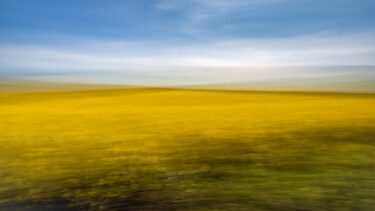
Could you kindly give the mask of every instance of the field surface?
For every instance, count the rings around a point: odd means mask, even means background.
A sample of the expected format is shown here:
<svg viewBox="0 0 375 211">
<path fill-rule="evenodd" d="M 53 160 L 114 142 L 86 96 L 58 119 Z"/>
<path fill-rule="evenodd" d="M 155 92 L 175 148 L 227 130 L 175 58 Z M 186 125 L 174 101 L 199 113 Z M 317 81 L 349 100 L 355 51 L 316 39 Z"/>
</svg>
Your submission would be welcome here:
<svg viewBox="0 0 375 211">
<path fill-rule="evenodd" d="M 0 93 L 0 210 L 286 210 L 375 210 L 375 95 L 277 92 L 220 91 L 186 90 L 154 88 L 131 88 L 114 90 L 16 93 Z"/>
</svg>

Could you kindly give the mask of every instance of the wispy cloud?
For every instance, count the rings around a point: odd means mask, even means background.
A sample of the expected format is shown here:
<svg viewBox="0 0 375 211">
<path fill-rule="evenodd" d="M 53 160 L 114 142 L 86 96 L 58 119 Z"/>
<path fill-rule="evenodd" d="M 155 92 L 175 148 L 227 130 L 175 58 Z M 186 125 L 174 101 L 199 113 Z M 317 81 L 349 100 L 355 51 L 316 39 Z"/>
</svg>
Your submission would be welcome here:
<svg viewBox="0 0 375 211">
<path fill-rule="evenodd" d="M 198 21 L 216 17 L 222 15 L 227 15 L 231 13 L 235 13 L 241 11 L 249 11 L 263 7 L 284 0 L 230 0 L 232 1 L 224 0 L 214 0 L 216 1 L 208 0 L 164 0 L 155 5 L 155 8 L 165 10 L 176 10 L 183 11 L 188 18 L 193 21 Z"/>
</svg>

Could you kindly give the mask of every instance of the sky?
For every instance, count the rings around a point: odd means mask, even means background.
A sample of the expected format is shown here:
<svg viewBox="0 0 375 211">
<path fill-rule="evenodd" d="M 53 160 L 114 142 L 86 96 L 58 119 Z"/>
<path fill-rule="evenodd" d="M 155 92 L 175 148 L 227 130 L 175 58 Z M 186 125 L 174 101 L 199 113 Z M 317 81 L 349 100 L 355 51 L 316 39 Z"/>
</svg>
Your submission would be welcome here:
<svg viewBox="0 0 375 211">
<path fill-rule="evenodd" d="M 105 0 L 0 0 L 0 77 L 43 77 L 67 80 L 83 80 L 99 82 L 128 83 L 160 83 L 164 84 L 183 83 L 204 83 L 267 80 L 341 74 L 374 74 L 375 56 L 375 1 L 371 0 Z"/>
</svg>

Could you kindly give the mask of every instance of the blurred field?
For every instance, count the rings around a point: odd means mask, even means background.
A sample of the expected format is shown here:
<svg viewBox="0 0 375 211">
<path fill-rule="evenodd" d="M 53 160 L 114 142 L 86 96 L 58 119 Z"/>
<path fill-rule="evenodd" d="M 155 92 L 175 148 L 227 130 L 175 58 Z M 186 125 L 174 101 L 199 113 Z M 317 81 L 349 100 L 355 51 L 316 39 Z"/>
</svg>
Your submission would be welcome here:
<svg viewBox="0 0 375 211">
<path fill-rule="evenodd" d="M 14 93 L 0 93 L 0 210 L 230 210 L 375 210 L 375 95 L 365 94 L 340 94 L 273 92 L 223 91 L 187 90 L 148 88 L 90 91 Z"/>
</svg>

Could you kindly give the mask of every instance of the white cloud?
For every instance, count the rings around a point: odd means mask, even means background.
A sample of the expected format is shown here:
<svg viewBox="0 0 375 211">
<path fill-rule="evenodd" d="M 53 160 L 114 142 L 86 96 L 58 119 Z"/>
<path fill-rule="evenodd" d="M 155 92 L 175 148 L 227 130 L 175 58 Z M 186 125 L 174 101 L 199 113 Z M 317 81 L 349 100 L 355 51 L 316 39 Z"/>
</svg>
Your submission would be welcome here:
<svg viewBox="0 0 375 211">
<path fill-rule="evenodd" d="M 9 75 L 14 71 L 21 71 L 21 73 L 30 73 L 40 71 L 63 74 L 72 72 L 89 74 L 94 73 L 128 73 L 141 75 L 146 72 L 155 74 L 161 77 L 165 74 L 173 75 L 178 74 L 190 75 L 194 78 L 199 73 L 204 78 L 214 77 L 218 80 L 227 79 L 241 79 L 241 75 L 258 75 L 263 73 L 263 78 L 293 77 L 297 72 L 284 69 L 268 72 L 264 69 L 259 70 L 257 67 L 321 66 L 340 65 L 375 65 L 375 45 L 373 33 L 366 34 L 340 35 L 332 35 L 324 34 L 289 38 L 261 39 L 223 40 L 209 43 L 172 45 L 157 43 L 140 43 L 108 42 L 86 43 L 83 40 L 81 45 L 59 47 L 37 46 L 0 46 L 0 71 Z M 230 75 L 234 69 L 240 69 L 234 78 Z"/>
</svg>

